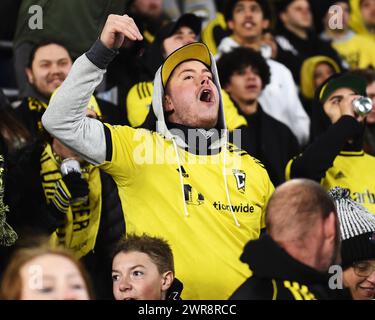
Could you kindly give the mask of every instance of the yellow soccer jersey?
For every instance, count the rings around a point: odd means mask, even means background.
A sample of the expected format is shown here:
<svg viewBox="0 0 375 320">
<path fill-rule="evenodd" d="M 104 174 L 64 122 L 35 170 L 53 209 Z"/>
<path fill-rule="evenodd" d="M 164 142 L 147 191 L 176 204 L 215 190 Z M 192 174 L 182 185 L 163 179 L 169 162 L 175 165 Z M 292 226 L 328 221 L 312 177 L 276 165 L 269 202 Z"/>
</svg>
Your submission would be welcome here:
<svg viewBox="0 0 375 320">
<path fill-rule="evenodd" d="M 149 112 L 152 99 L 153 86 L 152 82 L 141 82 L 134 85 L 130 90 L 127 96 L 126 102 L 127 114 L 129 122 L 132 127 L 137 127 L 143 124 Z M 223 90 L 221 90 L 223 101 L 224 111 L 227 128 L 231 131 L 241 126 L 246 126 L 247 124 L 246 119 L 238 113 L 236 108 L 226 92 Z"/>
<path fill-rule="evenodd" d="M 375 157 L 367 154 L 362 151 L 360 152 L 342 152 L 336 157 L 332 167 L 326 172 L 326 176 L 322 179 L 321 183 L 325 188 L 329 189 L 337 186 L 349 189 L 351 198 L 365 207 L 375 215 Z"/>
<path fill-rule="evenodd" d="M 369 39 L 365 36 L 360 35 L 356 35 L 349 40 L 341 42 L 333 42 L 332 45 L 337 51 L 342 58 L 348 63 L 351 69 L 362 68 L 375 67 L 375 43 Z"/>
<path fill-rule="evenodd" d="M 327 170 L 324 178 L 322 178 L 320 182 L 327 190 L 337 186 L 344 188 L 349 189 L 351 198 L 365 207 L 375 215 L 375 171 L 372 169 L 375 168 L 375 157 L 365 153 L 363 151 L 357 152 L 350 152 L 342 151 L 335 159 L 332 167 Z M 286 168 L 286 179 L 290 180 L 290 171 L 293 159 L 289 161 L 289 162 Z"/>
<path fill-rule="evenodd" d="M 177 146 L 178 156 L 172 142 L 163 138 L 159 133 L 123 126 L 112 127 L 107 125 L 111 133 L 112 149 L 111 161 L 106 162 L 100 167 L 111 175 L 117 184 L 125 218 L 127 232 L 140 234 L 145 233 L 167 239 L 174 253 L 176 276 L 184 283 L 183 299 L 226 299 L 251 275 L 247 264 L 243 264 L 239 259 L 245 245 L 249 240 L 258 238 L 264 225 L 264 212 L 266 204 L 274 189 L 266 171 L 260 163 L 245 152 L 231 145 L 216 155 L 202 156 L 192 154 Z M 226 192 L 223 163 L 226 163 L 226 177 L 230 200 L 229 204 Z M 230 212 L 231 203 L 235 217 Z M 239 226 L 234 222 L 238 220 Z"/>
</svg>

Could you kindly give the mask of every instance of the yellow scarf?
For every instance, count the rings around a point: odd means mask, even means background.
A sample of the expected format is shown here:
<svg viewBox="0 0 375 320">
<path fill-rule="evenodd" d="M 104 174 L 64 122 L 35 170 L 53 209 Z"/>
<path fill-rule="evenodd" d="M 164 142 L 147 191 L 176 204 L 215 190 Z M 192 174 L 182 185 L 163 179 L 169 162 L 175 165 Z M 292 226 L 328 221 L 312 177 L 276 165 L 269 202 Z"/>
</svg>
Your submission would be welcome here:
<svg viewBox="0 0 375 320">
<path fill-rule="evenodd" d="M 73 251 L 77 258 L 80 258 L 88 253 L 94 248 L 99 228 L 101 214 L 102 202 L 101 195 L 102 189 L 99 169 L 92 165 L 88 165 L 82 168 L 82 174 L 85 180 L 88 181 L 90 191 L 88 199 L 85 203 L 76 205 L 72 204 L 69 208 L 63 225 L 57 228 L 50 238 L 53 245 L 61 245 Z M 50 204 L 55 194 L 55 188 L 56 184 L 62 177 L 60 170 L 60 165 L 53 152 L 50 144 L 48 143 L 41 156 L 41 173 L 43 189 L 48 203 Z"/>
<path fill-rule="evenodd" d="M 47 104 L 40 100 L 35 98 L 29 97 L 27 101 L 28 108 L 32 114 L 36 113 L 37 124 L 38 132 L 44 132 L 44 129 L 42 123 L 41 118 L 48 106 Z M 94 96 L 91 96 L 87 106 L 87 108 L 95 112 L 98 118 L 98 119 L 102 121 L 102 113 L 98 104 Z M 51 98 L 54 96 L 58 89 L 56 89 L 51 96 Z"/>
</svg>

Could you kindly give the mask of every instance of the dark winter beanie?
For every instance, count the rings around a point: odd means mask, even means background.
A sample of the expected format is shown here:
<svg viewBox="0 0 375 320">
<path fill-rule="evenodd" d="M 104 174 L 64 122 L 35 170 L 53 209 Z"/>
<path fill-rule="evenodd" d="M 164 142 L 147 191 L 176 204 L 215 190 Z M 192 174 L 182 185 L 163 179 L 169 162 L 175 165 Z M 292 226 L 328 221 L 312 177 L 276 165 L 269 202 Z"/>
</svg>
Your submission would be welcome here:
<svg viewBox="0 0 375 320">
<path fill-rule="evenodd" d="M 342 266 L 344 269 L 351 266 L 354 262 L 375 259 L 375 216 L 362 206 L 350 198 L 350 190 L 336 187 L 328 191 L 330 196 L 334 199 L 336 206 L 340 224 L 340 229 L 342 244 L 341 248 L 342 262 Z"/>
</svg>

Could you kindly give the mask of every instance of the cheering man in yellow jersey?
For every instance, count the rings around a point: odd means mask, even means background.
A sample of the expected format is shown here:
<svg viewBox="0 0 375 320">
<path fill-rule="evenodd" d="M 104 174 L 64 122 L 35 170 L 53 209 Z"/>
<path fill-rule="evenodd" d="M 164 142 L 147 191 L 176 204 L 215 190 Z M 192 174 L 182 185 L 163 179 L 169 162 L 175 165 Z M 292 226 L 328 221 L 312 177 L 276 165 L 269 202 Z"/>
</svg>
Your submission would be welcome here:
<svg viewBox="0 0 375 320">
<path fill-rule="evenodd" d="M 249 267 L 239 261 L 245 243 L 251 239 L 257 239 L 265 225 L 264 213 L 266 204 L 274 189 L 266 171 L 260 163 L 245 152 L 228 143 L 219 84 L 215 62 L 207 47 L 201 43 L 188 44 L 171 53 L 155 74 L 152 107 L 157 119 L 156 132 L 124 126 L 111 126 L 83 116 L 88 99 L 101 81 L 106 68 L 116 54 L 116 50 L 128 40 L 137 41 L 143 39 L 133 19 L 128 16 L 110 15 L 99 39 L 88 52 L 77 59 L 68 77 L 52 100 L 42 120 L 48 131 L 93 164 L 100 165 L 102 169 L 111 174 L 118 187 L 126 223 L 126 232 L 162 237 L 168 241 L 174 251 L 176 275 L 184 284 L 183 299 L 226 299 L 250 274 Z"/>
</svg>

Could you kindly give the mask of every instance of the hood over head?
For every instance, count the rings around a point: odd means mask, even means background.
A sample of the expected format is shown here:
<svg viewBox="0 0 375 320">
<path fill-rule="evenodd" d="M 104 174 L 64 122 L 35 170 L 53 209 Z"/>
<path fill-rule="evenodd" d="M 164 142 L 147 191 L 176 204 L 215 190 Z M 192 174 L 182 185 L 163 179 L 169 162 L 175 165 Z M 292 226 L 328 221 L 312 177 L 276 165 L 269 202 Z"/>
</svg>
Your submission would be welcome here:
<svg viewBox="0 0 375 320">
<path fill-rule="evenodd" d="M 163 108 L 164 94 L 165 87 L 170 76 L 176 67 L 180 64 L 187 61 L 194 60 L 200 61 L 208 67 L 213 76 L 213 81 L 218 90 L 219 96 L 219 104 L 218 121 L 216 127 L 217 130 L 226 129 L 226 128 L 222 98 L 221 93 L 221 89 L 215 60 L 213 56 L 206 45 L 200 42 L 196 42 L 184 46 L 178 49 L 168 56 L 161 67 L 157 70 L 154 80 L 154 85 L 152 103 L 152 107 L 157 120 L 156 131 L 162 134 L 167 139 L 175 139 L 178 145 L 185 148 L 187 147 L 186 142 L 179 137 L 172 134 L 167 126 Z M 223 134 L 217 142 L 211 145 L 211 149 L 218 148 L 222 146 L 226 139 L 226 134 Z"/>
<path fill-rule="evenodd" d="M 338 73 L 342 71 L 339 65 L 331 58 L 327 56 L 319 55 L 318 56 L 314 56 L 304 60 L 301 68 L 300 77 L 301 81 L 300 85 L 302 94 L 305 98 L 310 99 L 314 99 L 314 80 L 313 80 L 315 69 L 319 63 L 325 63 L 329 65 L 333 68 L 336 73 Z"/>
</svg>

